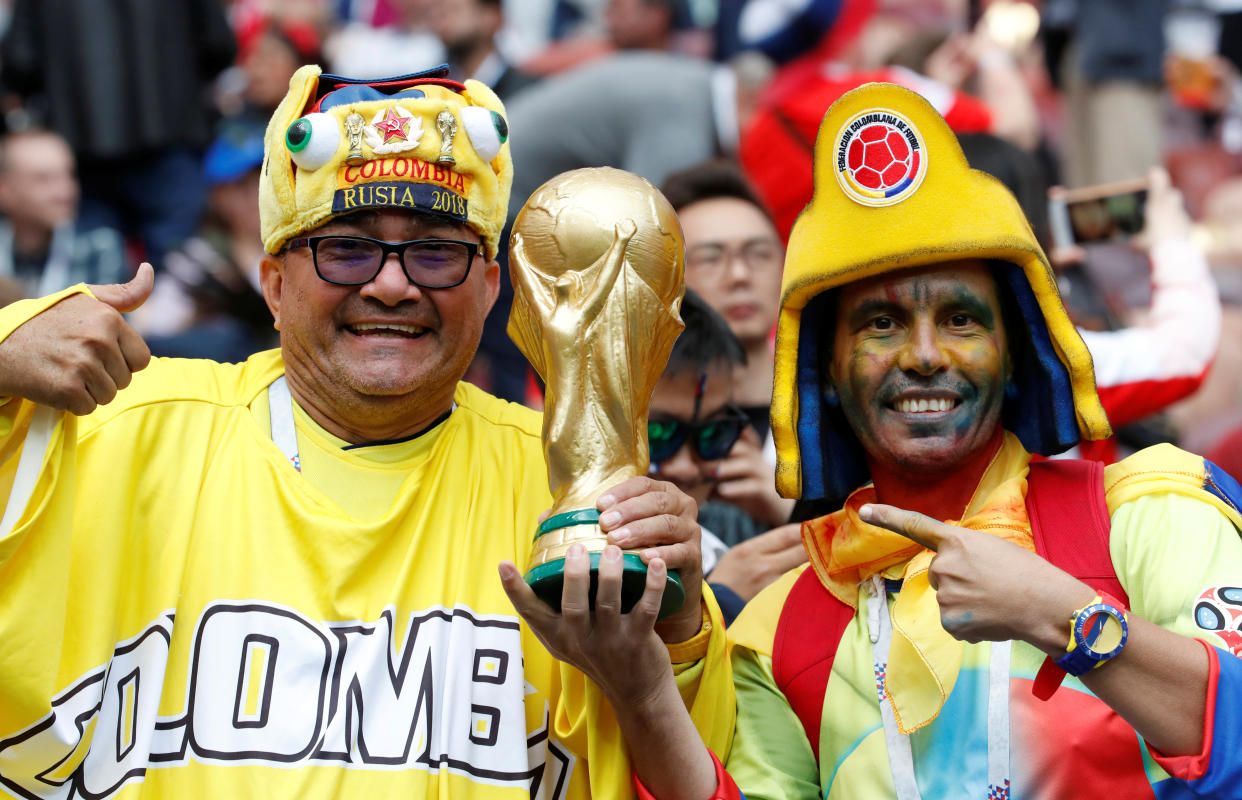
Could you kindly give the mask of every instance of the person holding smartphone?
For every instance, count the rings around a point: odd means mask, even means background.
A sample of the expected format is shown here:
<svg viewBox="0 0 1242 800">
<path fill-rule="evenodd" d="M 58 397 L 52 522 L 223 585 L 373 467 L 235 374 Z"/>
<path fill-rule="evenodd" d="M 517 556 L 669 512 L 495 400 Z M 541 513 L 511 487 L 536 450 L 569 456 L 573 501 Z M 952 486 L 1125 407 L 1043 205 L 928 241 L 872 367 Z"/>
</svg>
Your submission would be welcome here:
<svg viewBox="0 0 1242 800">
<path fill-rule="evenodd" d="M 1192 237 L 1192 225 L 1180 191 L 1172 185 L 1167 171 L 1157 166 L 1148 173 L 1139 193 L 1127 192 L 1122 203 L 1108 203 L 1105 194 L 1090 203 L 1099 212 L 1138 205 L 1137 212 L 1120 219 L 1108 218 L 1097 230 L 1109 241 L 1126 241 L 1146 252 L 1151 268 L 1151 301 L 1146 313 L 1135 314 L 1123 325 L 1106 318 L 1107 330 L 1074 317 L 1094 362 L 1098 394 L 1114 429 L 1133 424 L 1193 394 L 1204 383 L 1219 346 L 1221 327 L 1220 297 L 1203 250 Z M 1015 196 L 1064 283 L 1076 272 L 1089 282 L 1091 276 L 1080 268 L 1094 242 L 1084 228 L 1076 228 L 1059 189 L 1048 189 L 1038 162 L 1030 155 L 988 133 L 957 136 L 970 165 L 999 179 Z M 1078 455 L 1108 462 L 1117 460 L 1119 453 L 1115 436 L 1104 440 L 1079 443 Z M 1071 294 L 1066 297 L 1072 317 L 1083 304 Z"/>
</svg>

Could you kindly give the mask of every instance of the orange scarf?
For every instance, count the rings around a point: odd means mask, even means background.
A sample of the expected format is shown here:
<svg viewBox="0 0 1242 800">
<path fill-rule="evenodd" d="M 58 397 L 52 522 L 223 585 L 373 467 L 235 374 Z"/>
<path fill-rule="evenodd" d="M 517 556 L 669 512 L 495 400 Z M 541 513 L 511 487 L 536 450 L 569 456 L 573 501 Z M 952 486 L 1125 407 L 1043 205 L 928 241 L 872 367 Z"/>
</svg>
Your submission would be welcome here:
<svg viewBox="0 0 1242 800">
<path fill-rule="evenodd" d="M 928 581 L 927 571 L 935 554 L 900 535 L 861 521 L 857 510 L 866 503 L 877 502 L 873 485 L 855 491 L 838 512 L 803 524 L 802 537 L 813 569 L 830 594 L 857 610 L 860 585 L 875 575 L 903 563 L 902 586 L 892 606 L 893 637 L 888 660 L 886 682 L 900 732 L 907 734 L 935 720 L 954 685 L 961 663 L 963 643 L 943 630 L 935 594 Z M 945 520 L 950 524 L 991 533 L 1033 552 L 1035 548 L 1025 504 L 1029 456 L 1016 437 L 1006 431 L 1003 443 L 983 474 L 961 521 Z"/>
</svg>

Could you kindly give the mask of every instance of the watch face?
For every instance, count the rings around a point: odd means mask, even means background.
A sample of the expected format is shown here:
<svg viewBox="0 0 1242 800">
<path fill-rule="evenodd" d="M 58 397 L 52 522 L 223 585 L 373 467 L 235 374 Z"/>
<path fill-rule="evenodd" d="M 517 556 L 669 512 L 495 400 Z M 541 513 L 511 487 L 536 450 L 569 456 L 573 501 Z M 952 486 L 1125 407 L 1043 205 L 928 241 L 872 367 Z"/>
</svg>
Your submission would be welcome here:
<svg viewBox="0 0 1242 800">
<path fill-rule="evenodd" d="M 1076 643 L 1092 660 L 1103 661 L 1115 657 L 1124 646 L 1128 635 L 1128 627 L 1121 612 L 1112 606 L 1104 603 L 1097 603 L 1086 608 L 1077 617 L 1074 628 Z"/>
</svg>

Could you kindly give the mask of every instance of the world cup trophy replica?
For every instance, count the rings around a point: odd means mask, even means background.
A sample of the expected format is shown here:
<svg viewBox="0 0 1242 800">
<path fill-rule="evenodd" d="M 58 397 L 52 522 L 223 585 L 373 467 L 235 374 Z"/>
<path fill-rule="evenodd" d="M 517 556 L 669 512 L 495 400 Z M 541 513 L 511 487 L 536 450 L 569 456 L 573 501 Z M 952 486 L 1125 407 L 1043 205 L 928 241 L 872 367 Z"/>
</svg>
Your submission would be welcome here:
<svg viewBox="0 0 1242 800">
<path fill-rule="evenodd" d="M 510 246 L 510 270 L 515 294 L 508 333 L 546 384 L 542 439 L 553 499 L 551 511 L 538 528 L 525 580 L 552 608 L 560 609 L 565 554 L 573 543 L 582 543 L 590 556 L 592 605 L 599 560 L 607 541 L 599 526 L 595 500 L 607 488 L 630 477 L 647 474 L 649 465 L 647 421 L 651 395 L 683 326 L 679 312 L 684 290 L 684 243 L 677 216 L 663 195 L 646 180 L 625 171 L 606 167 L 574 170 L 551 179 L 532 195 L 515 219 Z M 622 610 L 628 611 L 643 593 L 647 571 L 637 551 L 623 551 Z M 685 591 L 675 571 L 669 571 L 660 616 L 672 613 L 684 602 Z"/>
</svg>

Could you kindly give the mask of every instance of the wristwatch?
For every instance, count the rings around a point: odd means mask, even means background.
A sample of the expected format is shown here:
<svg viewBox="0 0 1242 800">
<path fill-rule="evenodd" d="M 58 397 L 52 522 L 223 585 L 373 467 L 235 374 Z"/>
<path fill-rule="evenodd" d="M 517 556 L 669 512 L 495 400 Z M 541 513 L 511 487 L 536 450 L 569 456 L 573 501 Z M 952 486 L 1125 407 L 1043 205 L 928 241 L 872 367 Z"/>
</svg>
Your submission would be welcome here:
<svg viewBox="0 0 1242 800">
<path fill-rule="evenodd" d="M 1055 660 L 1056 665 L 1070 675 L 1079 676 L 1108 662 L 1120 654 L 1128 639 L 1128 624 L 1124 607 L 1113 597 L 1100 593 L 1086 606 L 1074 612 L 1071 618 L 1071 635 L 1066 653 Z"/>
<path fill-rule="evenodd" d="M 1035 678 L 1033 689 L 1035 696 L 1046 700 L 1056 691 L 1066 674 L 1080 676 L 1107 663 L 1119 655 L 1128 641 L 1128 627 L 1127 614 L 1124 604 L 1107 593 L 1100 592 L 1085 606 L 1075 611 L 1070 617 L 1070 635 L 1066 652 L 1055 660 L 1049 655 Z"/>
</svg>

